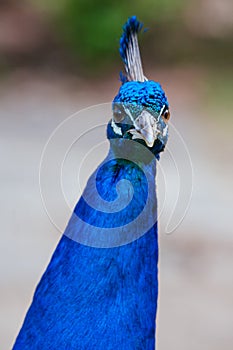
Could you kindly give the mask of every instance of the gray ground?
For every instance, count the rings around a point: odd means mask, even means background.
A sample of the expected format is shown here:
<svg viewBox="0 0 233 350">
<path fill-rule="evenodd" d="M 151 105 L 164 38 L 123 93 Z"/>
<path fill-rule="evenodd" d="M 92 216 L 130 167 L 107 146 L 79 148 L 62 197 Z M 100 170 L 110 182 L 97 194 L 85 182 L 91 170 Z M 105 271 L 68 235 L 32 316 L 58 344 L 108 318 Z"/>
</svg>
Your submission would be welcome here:
<svg viewBox="0 0 233 350">
<path fill-rule="evenodd" d="M 176 196 L 175 189 L 180 180 L 181 194 L 183 185 L 189 195 L 191 189 L 189 181 L 190 164 L 182 146 L 178 146 L 172 157 L 178 165 L 181 178 L 169 164 L 169 151 L 162 156 L 159 176 L 160 200 L 165 206 L 160 222 L 160 296 L 158 320 L 158 350 L 178 349 L 183 350 L 231 350 L 233 342 L 233 272 L 232 183 L 232 137 L 229 126 L 222 123 L 227 112 L 222 111 L 220 119 L 212 117 L 211 112 L 203 103 L 204 85 L 199 82 L 205 77 L 202 72 L 189 70 L 183 71 L 176 70 L 169 72 L 152 73 L 147 75 L 161 81 L 168 94 L 172 110 L 172 123 L 183 137 L 189 150 L 194 173 L 192 199 L 187 215 L 173 234 L 164 234 Z M 1 318 L 0 349 L 10 349 L 19 330 L 33 293 L 34 288 L 46 266 L 61 234 L 50 221 L 43 207 L 38 180 L 40 159 L 44 145 L 56 126 L 78 110 L 99 103 L 110 102 L 118 87 L 118 80 L 110 78 L 106 81 L 90 84 L 76 78 L 20 71 L 3 80 L 0 86 L 0 100 L 1 136 L 0 140 L 1 168 L 0 178 L 1 190 L 0 210 L 1 214 L 1 296 L 0 300 Z M 46 198 L 50 215 L 57 225 L 63 230 L 69 216 L 68 206 L 63 203 L 56 191 L 58 185 L 54 179 L 56 172 L 56 160 L 63 146 L 67 147 L 65 139 L 49 150 L 51 155 L 46 164 L 47 177 L 42 179 L 42 192 Z M 72 208 L 79 193 L 75 186 L 77 165 L 90 148 L 88 139 L 73 149 L 64 167 L 64 191 Z M 102 157 L 107 147 L 105 142 L 98 155 L 87 160 L 83 168 L 82 183 L 86 180 L 92 168 Z M 175 222 L 179 221 L 185 209 L 181 205 L 189 200 L 183 193 L 175 213 Z M 176 145 L 175 135 L 171 129 L 170 152 Z M 80 118 L 80 129 L 85 125 L 90 126 L 85 118 Z M 163 187 L 162 173 L 165 172 L 167 187 Z M 95 120 L 95 123 L 106 121 L 109 115 L 103 115 L 103 121 Z M 164 192 L 168 196 L 164 200 Z M 98 133 L 101 137 L 102 129 Z"/>
</svg>

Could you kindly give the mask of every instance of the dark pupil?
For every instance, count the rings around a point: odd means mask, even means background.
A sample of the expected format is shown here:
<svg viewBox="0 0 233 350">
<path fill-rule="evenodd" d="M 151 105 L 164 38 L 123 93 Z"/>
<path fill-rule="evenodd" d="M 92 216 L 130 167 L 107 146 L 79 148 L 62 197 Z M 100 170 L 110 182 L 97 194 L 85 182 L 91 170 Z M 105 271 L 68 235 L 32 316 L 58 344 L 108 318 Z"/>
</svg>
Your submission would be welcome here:
<svg viewBox="0 0 233 350">
<path fill-rule="evenodd" d="M 164 113 L 164 118 L 167 119 L 169 115 L 168 111 L 166 110 Z"/>
</svg>

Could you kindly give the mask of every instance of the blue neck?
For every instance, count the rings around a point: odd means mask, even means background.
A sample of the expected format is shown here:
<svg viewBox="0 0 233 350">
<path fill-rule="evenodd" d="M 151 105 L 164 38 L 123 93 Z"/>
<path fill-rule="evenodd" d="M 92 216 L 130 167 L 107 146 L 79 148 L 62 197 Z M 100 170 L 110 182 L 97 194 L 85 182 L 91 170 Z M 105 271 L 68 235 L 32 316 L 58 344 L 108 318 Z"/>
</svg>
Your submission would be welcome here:
<svg viewBox="0 0 233 350">
<path fill-rule="evenodd" d="M 36 290 L 33 300 L 13 349 L 17 350 L 50 349 L 78 349 L 82 350 L 91 349 L 116 349 L 129 350 L 142 349 L 155 350 L 155 337 L 158 288 L 157 267 L 158 257 L 157 224 L 156 220 L 157 204 L 155 190 L 155 178 L 156 164 L 154 160 L 145 164 L 135 149 L 131 149 L 129 153 L 120 154 L 114 144 L 107 157 L 90 178 L 82 196 L 75 208 L 74 213 L 58 246 Z"/>
<path fill-rule="evenodd" d="M 89 180 L 82 196 L 76 206 L 74 212 L 74 221 L 77 226 L 77 219 L 84 235 L 80 235 L 80 229 L 77 236 L 72 235 L 70 230 L 68 230 L 68 236 L 72 239 L 90 246 L 97 247 L 104 247 L 109 248 L 124 245 L 142 236 L 157 222 L 157 204 L 155 184 L 156 166 L 156 159 L 149 151 L 145 151 L 138 147 L 136 142 L 128 141 L 124 141 L 121 146 L 121 140 L 114 140 L 111 144 L 109 154 L 92 175 Z"/>
</svg>

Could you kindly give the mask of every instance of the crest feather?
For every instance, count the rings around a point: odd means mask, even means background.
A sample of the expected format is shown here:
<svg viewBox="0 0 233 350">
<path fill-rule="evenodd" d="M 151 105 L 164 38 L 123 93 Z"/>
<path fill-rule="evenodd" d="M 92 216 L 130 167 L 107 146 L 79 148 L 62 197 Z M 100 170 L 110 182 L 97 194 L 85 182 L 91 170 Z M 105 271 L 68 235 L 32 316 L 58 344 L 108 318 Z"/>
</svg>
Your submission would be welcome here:
<svg viewBox="0 0 233 350">
<path fill-rule="evenodd" d="M 123 33 L 120 39 L 120 54 L 125 66 L 126 77 L 121 78 L 123 84 L 125 81 L 138 81 L 142 82 L 147 80 L 144 75 L 143 72 L 141 59 L 137 35 L 141 31 L 143 24 L 137 20 L 137 16 L 131 16 L 128 20 L 123 27 Z"/>
</svg>

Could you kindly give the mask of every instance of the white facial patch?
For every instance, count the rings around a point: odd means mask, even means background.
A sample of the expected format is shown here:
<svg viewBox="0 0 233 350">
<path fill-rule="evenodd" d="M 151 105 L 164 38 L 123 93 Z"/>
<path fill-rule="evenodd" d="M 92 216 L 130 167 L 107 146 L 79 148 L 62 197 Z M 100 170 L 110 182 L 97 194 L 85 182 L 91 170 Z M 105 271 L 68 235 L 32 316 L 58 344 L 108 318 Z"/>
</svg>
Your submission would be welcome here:
<svg viewBox="0 0 233 350">
<path fill-rule="evenodd" d="M 163 133 L 163 137 L 165 137 L 167 134 L 168 130 L 168 126 L 167 124 L 163 130 L 162 135 Z"/>
<path fill-rule="evenodd" d="M 122 136 L 122 132 L 121 128 L 117 126 L 113 119 L 112 118 L 111 127 L 112 127 L 114 132 L 119 135 Z"/>
</svg>

